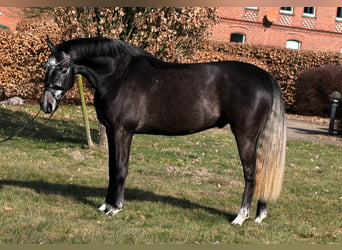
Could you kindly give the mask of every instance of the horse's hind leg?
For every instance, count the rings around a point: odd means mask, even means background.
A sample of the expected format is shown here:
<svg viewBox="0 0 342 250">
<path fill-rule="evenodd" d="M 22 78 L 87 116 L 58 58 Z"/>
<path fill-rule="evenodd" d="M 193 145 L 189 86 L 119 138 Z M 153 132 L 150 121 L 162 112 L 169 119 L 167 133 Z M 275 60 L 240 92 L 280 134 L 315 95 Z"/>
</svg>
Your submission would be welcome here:
<svg viewBox="0 0 342 250">
<path fill-rule="evenodd" d="M 256 152 L 256 136 L 248 136 L 240 134 L 235 131 L 235 135 L 238 146 L 240 157 L 242 163 L 244 175 L 245 185 L 241 206 L 240 210 L 236 218 L 231 223 L 237 225 L 242 225 L 245 220 L 249 218 L 250 209 L 253 195 L 254 188 L 255 174 Z M 234 128 L 233 131 L 234 133 Z"/>
<path fill-rule="evenodd" d="M 263 219 L 267 217 L 267 203 L 264 201 L 260 200 L 258 201 L 256 217 L 254 221 L 257 223 L 261 223 Z"/>
</svg>

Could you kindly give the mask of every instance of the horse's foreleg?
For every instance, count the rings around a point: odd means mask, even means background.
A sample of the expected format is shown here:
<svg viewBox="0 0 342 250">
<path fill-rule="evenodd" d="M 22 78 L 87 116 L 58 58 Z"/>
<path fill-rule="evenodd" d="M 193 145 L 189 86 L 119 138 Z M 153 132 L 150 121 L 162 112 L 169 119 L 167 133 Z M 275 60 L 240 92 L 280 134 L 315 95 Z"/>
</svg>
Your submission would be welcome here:
<svg viewBox="0 0 342 250">
<path fill-rule="evenodd" d="M 130 149 L 132 138 L 132 134 L 128 132 L 123 128 L 119 128 L 114 130 L 107 129 L 108 144 L 109 150 L 109 182 L 107 194 L 106 199 L 104 204 L 99 207 L 98 211 L 105 213 L 110 216 L 115 215 L 120 212 L 123 208 L 124 204 L 124 185 L 128 172 L 128 165 L 129 159 Z"/>
</svg>

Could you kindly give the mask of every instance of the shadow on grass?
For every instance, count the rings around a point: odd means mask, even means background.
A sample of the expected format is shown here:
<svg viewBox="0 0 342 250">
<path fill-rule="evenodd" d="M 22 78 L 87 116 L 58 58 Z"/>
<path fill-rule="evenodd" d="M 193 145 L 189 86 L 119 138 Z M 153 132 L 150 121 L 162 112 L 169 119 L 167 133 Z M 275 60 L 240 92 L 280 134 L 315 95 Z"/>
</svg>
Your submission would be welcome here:
<svg viewBox="0 0 342 250">
<path fill-rule="evenodd" d="M 96 204 L 87 198 L 101 196 L 105 197 L 106 189 L 102 188 L 90 187 L 72 184 L 65 184 L 51 183 L 43 181 L 29 181 L 7 180 L 0 180 L 0 191 L 4 185 L 7 185 L 34 190 L 38 193 L 47 194 L 47 195 L 52 194 L 72 197 L 74 199 L 80 202 L 97 208 L 101 204 Z M 214 215 L 222 216 L 226 219 L 231 222 L 235 218 L 236 214 L 227 213 L 214 208 L 209 207 L 189 201 L 190 200 L 176 198 L 169 196 L 156 194 L 152 192 L 138 189 L 125 188 L 125 201 L 141 201 L 160 202 L 171 205 L 176 207 L 180 207 L 186 209 L 200 209 L 208 212 Z"/>
<path fill-rule="evenodd" d="M 26 128 L 19 133 L 18 137 L 24 138 L 28 138 L 36 140 L 40 140 L 50 142 L 63 142 L 79 144 L 83 144 L 87 143 L 86 136 L 85 137 L 84 127 L 79 125 L 72 121 L 68 120 L 56 119 L 51 118 L 48 122 L 48 117 L 46 116 L 42 118 L 42 111 L 38 118 L 34 120 L 31 124 L 28 124 Z M 32 119 L 33 115 L 28 114 L 27 112 L 19 111 L 15 111 L 3 108 L 0 107 L 0 140 L 4 139 L 10 136 L 25 125 L 28 121 Z M 92 138 L 96 138 L 97 130 L 92 130 L 91 132 Z M 15 137 L 10 140 L 18 140 L 15 136 Z M 37 110 L 38 113 L 38 107 Z"/>
</svg>

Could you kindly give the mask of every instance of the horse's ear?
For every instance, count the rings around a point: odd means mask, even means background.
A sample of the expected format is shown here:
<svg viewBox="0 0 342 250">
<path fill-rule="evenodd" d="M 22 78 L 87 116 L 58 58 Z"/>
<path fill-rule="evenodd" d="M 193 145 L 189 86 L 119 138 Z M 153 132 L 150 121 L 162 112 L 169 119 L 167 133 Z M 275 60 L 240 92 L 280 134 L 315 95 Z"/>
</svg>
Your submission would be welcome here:
<svg viewBox="0 0 342 250">
<path fill-rule="evenodd" d="M 55 48 L 55 46 L 47 34 L 47 39 L 46 40 L 49 47 L 51 51 Z"/>
</svg>

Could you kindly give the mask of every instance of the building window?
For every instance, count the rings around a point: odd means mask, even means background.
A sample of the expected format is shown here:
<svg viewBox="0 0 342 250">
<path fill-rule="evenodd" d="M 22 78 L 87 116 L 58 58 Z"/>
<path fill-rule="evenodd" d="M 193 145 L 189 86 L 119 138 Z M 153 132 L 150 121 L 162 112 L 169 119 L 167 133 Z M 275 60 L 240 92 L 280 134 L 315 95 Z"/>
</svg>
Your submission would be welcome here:
<svg viewBox="0 0 342 250">
<path fill-rule="evenodd" d="M 258 10 L 258 7 L 245 7 L 245 9 L 252 10 Z"/>
<path fill-rule="evenodd" d="M 293 7 L 281 7 L 280 9 L 280 13 L 283 14 L 288 14 L 293 15 Z"/>
<path fill-rule="evenodd" d="M 230 42 L 243 43 L 245 43 L 245 35 L 241 33 L 231 33 L 230 40 Z"/>
<path fill-rule="evenodd" d="M 338 7 L 337 9 L 337 13 L 336 20 L 338 21 L 342 21 L 342 7 Z"/>
<path fill-rule="evenodd" d="M 306 17 L 315 17 L 315 13 L 316 9 L 315 7 L 304 7 L 303 16 Z"/>
<path fill-rule="evenodd" d="M 286 48 L 293 49 L 300 49 L 301 47 L 301 42 L 296 40 L 288 40 L 286 43 Z"/>
</svg>

